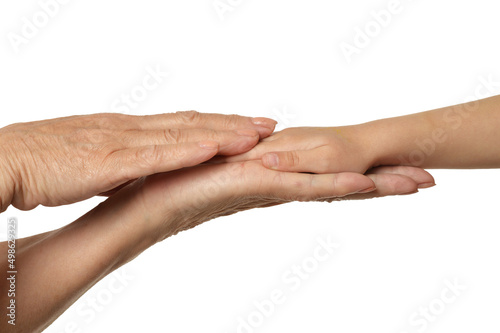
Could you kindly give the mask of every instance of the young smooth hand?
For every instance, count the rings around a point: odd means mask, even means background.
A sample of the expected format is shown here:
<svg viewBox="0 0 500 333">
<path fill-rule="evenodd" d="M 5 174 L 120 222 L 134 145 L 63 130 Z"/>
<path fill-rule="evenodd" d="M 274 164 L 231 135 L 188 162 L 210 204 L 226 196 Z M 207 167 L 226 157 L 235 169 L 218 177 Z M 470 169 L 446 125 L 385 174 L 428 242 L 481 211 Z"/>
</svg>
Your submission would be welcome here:
<svg viewBox="0 0 500 333">
<path fill-rule="evenodd" d="M 377 156 L 374 141 L 369 140 L 361 133 L 363 129 L 355 126 L 348 126 L 344 127 L 305 127 L 289 128 L 263 139 L 258 145 L 248 152 L 240 155 L 227 157 L 216 157 L 213 162 L 239 162 L 249 160 L 261 160 L 264 166 L 274 170 L 294 172 L 305 172 L 321 174 L 343 172 L 354 172 L 364 174 L 369 170 L 380 165 L 377 161 Z M 426 188 L 434 185 L 434 180 L 417 184 L 419 188 Z"/>
<path fill-rule="evenodd" d="M 229 162 L 260 159 L 265 166 L 277 170 L 320 173 L 349 171 L 363 173 L 371 168 L 382 165 L 408 165 L 427 168 L 463 169 L 500 168 L 500 95 L 471 102 L 403 116 L 377 120 L 353 126 L 333 127 L 292 128 L 286 129 L 265 139 L 251 151 L 242 155 L 221 159 Z M 421 184 L 422 188 L 433 184 Z"/>
</svg>

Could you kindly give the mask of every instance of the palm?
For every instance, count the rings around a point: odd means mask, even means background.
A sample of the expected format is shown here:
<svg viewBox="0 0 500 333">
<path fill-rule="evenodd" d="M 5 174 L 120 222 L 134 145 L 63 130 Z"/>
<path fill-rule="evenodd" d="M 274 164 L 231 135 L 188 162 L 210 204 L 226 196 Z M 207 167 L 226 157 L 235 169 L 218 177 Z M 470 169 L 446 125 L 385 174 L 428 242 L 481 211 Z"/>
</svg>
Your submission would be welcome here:
<svg viewBox="0 0 500 333">
<path fill-rule="evenodd" d="M 322 175 L 282 172 L 267 169 L 258 161 L 249 161 L 241 163 L 231 163 L 199 166 L 146 177 L 137 193 L 141 196 L 140 201 L 146 205 L 144 211 L 148 214 L 147 219 L 151 221 L 160 221 L 161 227 L 165 234 L 171 235 L 217 217 L 255 208 L 272 206 L 293 201 L 329 201 L 349 199 L 364 199 L 416 192 L 419 183 L 433 183 L 433 177 L 422 169 L 411 167 L 383 167 L 374 169 L 372 173 L 365 175 L 350 173 L 326 174 Z M 377 189 L 370 193 L 353 193 L 375 184 Z"/>
</svg>

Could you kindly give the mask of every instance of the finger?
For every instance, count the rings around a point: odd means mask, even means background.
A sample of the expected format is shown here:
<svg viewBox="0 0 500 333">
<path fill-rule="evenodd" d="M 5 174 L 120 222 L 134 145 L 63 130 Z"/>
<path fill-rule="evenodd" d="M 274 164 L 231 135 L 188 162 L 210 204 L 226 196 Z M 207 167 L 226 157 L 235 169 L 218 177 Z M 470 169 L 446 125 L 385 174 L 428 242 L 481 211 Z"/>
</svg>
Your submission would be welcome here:
<svg viewBox="0 0 500 333">
<path fill-rule="evenodd" d="M 211 160 L 210 163 L 216 164 L 221 163 L 227 163 L 247 161 L 254 160 L 259 160 L 266 154 L 278 151 L 283 152 L 288 151 L 292 151 L 297 150 L 297 143 L 289 140 L 277 140 L 278 135 L 280 132 L 274 133 L 269 137 L 261 140 L 257 146 L 253 149 L 244 154 L 226 157 L 222 157 Z M 307 147 L 307 142 L 305 147 L 301 149 L 309 149 L 312 147 Z M 325 147 L 324 151 L 327 151 Z"/>
<path fill-rule="evenodd" d="M 261 178 L 258 182 L 253 179 L 244 179 L 250 195 L 257 195 L 274 199 L 278 199 L 294 201 L 312 201 L 327 197 L 342 197 L 350 194 L 362 192 L 372 191 L 376 188 L 374 182 L 367 176 L 355 173 L 321 174 L 322 175 L 284 172 L 276 171 L 263 168 L 261 164 L 257 162 L 247 162 L 246 165 L 251 168 L 260 168 Z M 258 170 L 249 170 L 244 174 L 255 175 Z"/>
<path fill-rule="evenodd" d="M 127 148 L 154 145 L 162 145 L 183 143 L 190 142 L 197 142 L 207 140 L 215 141 L 219 143 L 219 155 L 231 155 L 244 153 L 253 148 L 259 142 L 259 135 L 257 131 L 250 129 L 245 129 L 230 131 L 219 131 L 208 129 L 177 129 L 170 128 L 161 130 L 146 130 L 148 131 L 132 130 L 123 132 L 119 139 Z"/>
<path fill-rule="evenodd" d="M 229 156 L 217 156 L 206 163 L 213 164 L 232 163 L 250 161 L 256 160 L 260 160 L 262 153 L 258 153 L 264 149 L 262 146 L 265 143 L 259 142 L 255 147 L 247 152 L 241 154 Z"/>
<path fill-rule="evenodd" d="M 261 138 L 268 137 L 274 131 L 277 121 L 267 118 L 253 118 L 236 115 L 225 115 L 219 114 L 201 113 L 194 111 L 185 111 L 183 112 L 144 116 L 139 117 L 138 121 L 141 128 L 148 130 L 171 128 L 203 128 L 217 130 L 233 130 L 249 128 L 258 131 Z"/>
<path fill-rule="evenodd" d="M 262 157 L 262 164 L 266 167 L 275 170 L 293 172 L 302 172 L 325 173 L 332 171 L 329 162 L 332 156 L 328 156 L 328 151 L 327 147 L 321 147 L 309 150 L 286 151 L 266 153 Z"/>
<path fill-rule="evenodd" d="M 411 194 L 418 192 L 418 185 L 412 178 L 399 174 L 382 173 L 378 174 L 370 174 L 366 175 L 375 183 L 376 190 L 369 193 L 359 193 L 343 197 L 342 200 L 361 200 L 380 197 Z"/>
<path fill-rule="evenodd" d="M 216 157 L 210 161 L 211 164 L 230 163 L 249 161 L 257 160 L 261 160 L 262 156 L 271 151 L 274 151 L 273 147 L 273 143 L 264 141 L 260 141 L 254 148 L 249 151 L 245 153 L 232 156 L 220 156 Z"/>
<path fill-rule="evenodd" d="M 434 179 L 431 174 L 421 168 L 406 166 L 382 166 L 370 170 L 367 174 L 374 182 L 377 188 L 376 191 L 366 194 L 357 194 L 344 198 L 356 200 L 395 195 L 411 194 L 418 192 L 418 188 L 427 188 L 435 185 Z"/>
<path fill-rule="evenodd" d="M 174 145 L 156 145 L 137 147 L 117 151 L 109 155 L 105 163 L 105 168 L 111 171 L 110 179 L 113 186 L 110 189 L 131 180 L 158 173 L 165 172 L 192 166 L 197 165 L 213 157 L 218 152 L 218 143 L 214 141 L 205 141 L 197 143 L 182 143 Z"/>
<path fill-rule="evenodd" d="M 435 185 L 435 181 L 432 175 L 426 171 L 420 168 L 408 166 L 382 166 L 384 167 L 379 167 L 369 170 L 368 174 L 398 174 L 406 176 L 414 180 L 418 184 L 418 188 L 426 188 L 431 187 Z"/>
</svg>

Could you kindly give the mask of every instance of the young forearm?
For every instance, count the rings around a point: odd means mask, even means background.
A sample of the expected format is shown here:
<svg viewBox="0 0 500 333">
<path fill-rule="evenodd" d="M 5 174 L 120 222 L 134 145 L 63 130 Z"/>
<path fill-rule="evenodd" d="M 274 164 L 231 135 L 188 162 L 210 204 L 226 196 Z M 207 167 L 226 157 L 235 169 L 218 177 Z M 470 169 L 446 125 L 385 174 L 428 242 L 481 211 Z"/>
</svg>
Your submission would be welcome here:
<svg viewBox="0 0 500 333">
<path fill-rule="evenodd" d="M 155 243 L 141 223 L 140 216 L 133 212 L 116 209 L 106 202 L 68 226 L 27 240 L 19 240 L 16 259 L 18 268 L 16 298 L 17 311 L 16 326 L 12 327 L 3 320 L 0 324 L 0 331 L 40 331 L 49 325 L 73 303 L 99 280 L 136 256 L 150 246 Z M 0 295 L 2 305 L 6 302 L 6 295 Z M 127 200 L 127 198 L 113 198 L 113 200 Z"/>
<path fill-rule="evenodd" d="M 500 95 L 490 98 L 468 103 L 400 117 L 379 120 L 360 125 L 357 130 L 370 145 L 375 165 L 410 165 L 428 168 L 495 168 L 500 167 Z"/>
</svg>

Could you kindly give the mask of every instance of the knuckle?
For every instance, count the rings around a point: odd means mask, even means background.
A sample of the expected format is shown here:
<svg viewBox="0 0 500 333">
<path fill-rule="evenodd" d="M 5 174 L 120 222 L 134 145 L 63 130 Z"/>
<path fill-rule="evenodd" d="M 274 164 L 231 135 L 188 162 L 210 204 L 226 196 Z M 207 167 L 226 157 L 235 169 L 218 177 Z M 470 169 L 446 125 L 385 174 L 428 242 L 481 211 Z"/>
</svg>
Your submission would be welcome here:
<svg viewBox="0 0 500 333">
<path fill-rule="evenodd" d="M 173 143 L 178 143 L 182 141 L 182 131 L 179 129 L 166 129 L 162 131 L 166 142 L 170 144 Z"/>
<path fill-rule="evenodd" d="M 310 201 L 315 199 L 313 191 L 312 193 L 311 191 L 313 183 L 314 180 L 313 175 L 307 175 L 307 177 L 302 180 L 298 181 L 294 184 L 296 191 L 295 200 L 298 201 L 303 202 Z"/>
<path fill-rule="evenodd" d="M 237 115 L 228 115 L 224 117 L 224 124 L 226 128 L 230 128 L 234 127 L 240 123 L 241 117 Z"/>
<path fill-rule="evenodd" d="M 171 161 L 176 167 L 174 168 L 180 168 L 188 155 L 188 152 L 183 149 L 179 147 L 170 147 L 166 150 L 165 147 L 154 145 L 155 146 L 150 146 L 139 149 L 135 152 L 134 160 L 141 168 L 147 170 L 151 173 L 155 173 L 160 172 L 163 165 L 165 161 Z"/>
<path fill-rule="evenodd" d="M 97 144 L 105 142 L 107 139 L 107 134 L 104 130 L 98 129 L 77 128 L 74 132 L 72 136 L 75 141 L 84 143 L 88 143 Z"/>
<path fill-rule="evenodd" d="M 294 151 L 290 151 L 285 153 L 285 160 L 287 164 L 287 166 L 291 167 L 295 167 L 299 166 L 300 162 L 300 158 L 298 153 Z"/>
<path fill-rule="evenodd" d="M 226 137 L 224 133 L 224 132 L 217 131 L 212 129 L 205 129 L 200 131 L 199 133 L 203 133 L 204 138 L 205 138 L 208 140 L 212 140 L 217 141 L 225 139 Z"/>
<path fill-rule="evenodd" d="M 86 119 L 87 124 L 91 127 L 98 128 L 115 129 L 122 128 L 125 122 L 126 123 L 129 116 L 120 114 L 108 113 L 102 113 L 100 114 L 93 115 Z"/>
<path fill-rule="evenodd" d="M 310 200 L 309 185 L 311 181 L 309 178 L 302 177 L 298 177 L 294 179 L 290 179 L 285 173 L 279 173 L 275 175 L 273 183 L 277 185 L 277 189 L 279 189 L 277 194 L 279 198 L 289 201 L 295 201 L 304 202 Z"/>
<path fill-rule="evenodd" d="M 90 134 L 90 130 L 85 128 L 78 128 L 80 129 L 76 129 L 73 134 L 72 137 L 75 141 L 82 142 L 87 142 L 91 136 Z"/>
<path fill-rule="evenodd" d="M 342 194 L 341 193 L 340 191 L 342 190 L 339 185 L 338 182 L 338 177 L 337 175 L 333 175 L 333 178 L 331 184 L 331 193 L 333 193 L 337 196 Z"/>
<path fill-rule="evenodd" d="M 53 125 L 54 126 L 59 129 L 64 130 L 79 128 L 110 130 L 122 130 L 123 128 L 130 127 L 129 125 L 135 123 L 130 116 L 121 114 L 107 113 L 99 113 L 95 114 L 83 116 L 69 117 L 66 119 L 64 119 Z"/>
<path fill-rule="evenodd" d="M 181 122 L 188 123 L 197 123 L 200 119 L 201 115 L 199 112 L 192 110 L 188 111 L 182 111 L 176 112 L 176 115 Z"/>
<path fill-rule="evenodd" d="M 158 146 L 148 146 L 137 150 L 134 155 L 134 158 L 136 162 L 137 163 L 142 167 L 149 168 L 153 168 L 156 164 L 160 157 L 160 151 Z"/>
</svg>

